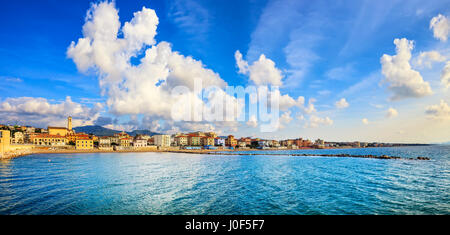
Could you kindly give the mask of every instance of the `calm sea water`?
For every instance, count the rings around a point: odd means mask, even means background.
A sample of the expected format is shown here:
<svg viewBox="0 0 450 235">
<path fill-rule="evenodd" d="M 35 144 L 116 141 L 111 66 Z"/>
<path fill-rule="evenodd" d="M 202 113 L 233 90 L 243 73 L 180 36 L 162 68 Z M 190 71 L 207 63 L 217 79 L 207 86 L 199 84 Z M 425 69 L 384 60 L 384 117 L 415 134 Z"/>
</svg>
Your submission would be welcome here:
<svg viewBox="0 0 450 235">
<path fill-rule="evenodd" d="M 286 152 L 318 153 L 383 154 L 406 157 L 429 156 L 432 161 L 385 160 L 371 159 L 319 157 L 190 155 L 170 153 L 146 153 L 33 155 L 0 162 L 0 214 L 450 214 L 450 146 L 428 146 L 424 147 L 378 148 L 335 150 L 294 150 Z"/>
</svg>

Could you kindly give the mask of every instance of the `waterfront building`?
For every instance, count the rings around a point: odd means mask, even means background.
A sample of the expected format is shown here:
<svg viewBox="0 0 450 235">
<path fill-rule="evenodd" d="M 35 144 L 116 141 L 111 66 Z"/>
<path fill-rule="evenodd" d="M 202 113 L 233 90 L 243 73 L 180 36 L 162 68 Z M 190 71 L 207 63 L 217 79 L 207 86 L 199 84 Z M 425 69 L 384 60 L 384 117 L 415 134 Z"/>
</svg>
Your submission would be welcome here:
<svg viewBox="0 0 450 235">
<path fill-rule="evenodd" d="M 99 147 L 101 148 L 110 147 L 111 145 L 111 138 L 109 137 L 100 137 L 99 140 Z"/>
<path fill-rule="evenodd" d="M 317 139 L 315 142 L 316 145 L 324 145 L 325 143 L 325 141 L 320 139 Z"/>
<path fill-rule="evenodd" d="M 117 136 L 113 136 L 109 137 L 110 139 L 110 144 L 113 145 L 119 145 L 119 137 Z"/>
<path fill-rule="evenodd" d="M 56 135 L 52 135 L 44 133 L 44 134 L 31 135 L 31 141 L 34 145 L 41 146 L 64 146 L 67 144 L 67 140 L 64 136 Z"/>
<path fill-rule="evenodd" d="M 191 146 L 200 146 L 201 144 L 201 137 L 197 135 L 193 134 L 189 134 L 188 137 L 188 145 Z"/>
<path fill-rule="evenodd" d="M 15 132 L 14 134 L 13 143 L 16 144 L 23 144 L 24 142 L 24 136 L 23 132 Z"/>
<path fill-rule="evenodd" d="M 76 134 L 75 133 L 72 129 L 72 117 L 69 116 L 67 120 L 67 127 L 53 127 L 49 126 L 48 129 L 48 134 L 51 135 L 57 135 L 64 136 L 72 134 Z"/>
<path fill-rule="evenodd" d="M 206 146 L 214 146 L 215 142 L 213 137 L 205 136 L 206 137 L 202 137 L 201 140 L 201 145 Z"/>
<path fill-rule="evenodd" d="M 0 152 L 1 156 L 0 157 L 3 157 L 4 153 L 5 152 L 9 151 L 10 147 L 10 131 L 8 130 L 0 130 Z"/>
<path fill-rule="evenodd" d="M 34 133 L 36 129 L 34 127 L 28 126 L 25 131 L 27 133 Z"/>
<path fill-rule="evenodd" d="M 279 141 L 275 140 L 272 140 L 271 146 L 274 147 L 280 147 L 280 145 Z"/>
<path fill-rule="evenodd" d="M 229 135 L 227 139 L 226 140 L 226 146 L 233 147 L 235 147 L 237 145 L 237 141 L 234 137 L 233 135 Z"/>
<path fill-rule="evenodd" d="M 309 140 L 304 140 L 301 138 L 297 138 L 299 139 L 295 139 L 293 143 L 295 145 L 298 147 L 308 147 L 312 145 L 311 141 Z"/>
<path fill-rule="evenodd" d="M 178 146 L 187 146 L 188 144 L 188 136 L 184 135 L 177 135 L 179 136 L 175 136 L 174 141 L 175 139 L 175 145 Z"/>
<path fill-rule="evenodd" d="M 216 137 L 214 141 L 215 146 L 225 146 L 225 139 L 218 137 Z"/>
<path fill-rule="evenodd" d="M 75 143 L 77 139 L 83 138 L 87 138 L 91 137 L 87 134 L 83 133 L 69 133 L 65 136 L 66 138 L 68 143 L 73 142 L 71 143 Z"/>
<path fill-rule="evenodd" d="M 88 138 L 80 138 L 76 140 L 76 149 L 79 150 L 90 150 L 94 148 L 93 141 L 92 139 Z"/>
<path fill-rule="evenodd" d="M 49 134 L 52 135 L 66 136 L 68 132 L 67 133 L 67 128 L 61 127 L 53 127 L 49 126 L 47 129 Z"/>
<path fill-rule="evenodd" d="M 147 145 L 150 146 L 154 146 L 155 145 L 154 141 L 154 137 L 150 137 L 147 141 Z"/>
<path fill-rule="evenodd" d="M 246 142 L 240 139 L 237 144 L 238 147 L 239 145 L 239 148 L 243 148 L 247 147 L 247 146 Z"/>
<path fill-rule="evenodd" d="M 260 147 L 269 147 L 269 141 L 265 140 L 259 140 L 261 141 L 257 141 L 257 146 Z"/>
<path fill-rule="evenodd" d="M 120 138 L 119 139 L 119 146 L 123 148 L 125 148 L 130 147 L 132 142 L 132 138 L 128 137 L 122 137 Z"/>
<path fill-rule="evenodd" d="M 147 147 L 147 141 L 146 139 L 138 138 L 134 140 L 133 143 L 133 147 L 138 148 L 143 147 Z"/>
<path fill-rule="evenodd" d="M 111 144 L 113 144 L 117 145 L 121 147 L 121 149 L 130 147 L 132 142 L 133 138 L 125 132 L 123 131 L 120 133 L 116 133 L 111 139 Z"/>
<path fill-rule="evenodd" d="M 143 134 L 139 134 L 134 138 L 139 139 L 143 139 L 147 141 L 147 140 L 151 138 L 151 136 Z"/>
<path fill-rule="evenodd" d="M 155 135 L 154 138 L 154 143 L 156 146 L 165 147 L 170 147 L 171 141 L 171 136 L 169 135 Z"/>
</svg>

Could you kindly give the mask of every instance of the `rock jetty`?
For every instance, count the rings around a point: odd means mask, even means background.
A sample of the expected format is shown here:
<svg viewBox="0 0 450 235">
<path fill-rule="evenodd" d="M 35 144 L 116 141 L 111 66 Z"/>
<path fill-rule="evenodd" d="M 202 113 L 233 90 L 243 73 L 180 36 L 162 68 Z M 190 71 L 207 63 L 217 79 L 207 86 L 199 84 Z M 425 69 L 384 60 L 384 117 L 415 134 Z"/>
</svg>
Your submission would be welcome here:
<svg viewBox="0 0 450 235">
<path fill-rule="evenodd" d="M 247 156 L 258 155 L 277 155 L 282 156 L 280 155 L 287 156 L 308 156 L 313 157 L 311 156 L 330 157 L 340 157 L 361 158 L 386 159 L 394 159 L 415 160 L 429 160 L 431 159 L 427 157 L 407 158 L 403 158 L 396 156 L 380 155 L 382 156 L 374 155 L 363 155 L 341 154 L 309 154 L 303 153 L 305 154 L 293 153 L 262 153 L 264 152 L 257 153 L 253 153 L 231 152 L 202 152 L 182 151 L 175 151 L 179 153 L 182 152 L 182 153 L 199 154 L 221 155 L 243 155 Z"/>
</svg>

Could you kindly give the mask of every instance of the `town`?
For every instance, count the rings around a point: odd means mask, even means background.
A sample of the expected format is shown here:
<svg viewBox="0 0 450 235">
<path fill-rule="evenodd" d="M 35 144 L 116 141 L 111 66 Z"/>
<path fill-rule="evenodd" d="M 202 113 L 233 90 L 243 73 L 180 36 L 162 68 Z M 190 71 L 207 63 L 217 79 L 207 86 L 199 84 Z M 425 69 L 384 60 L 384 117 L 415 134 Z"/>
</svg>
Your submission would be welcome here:
<svg viewBox="0 0 450 235">
<path fill-rule="evenodd" d="M 276 150 L 280 149 L 339 148 L 389 147 L 396 146 L 401 146 L 406 144 L 371 143 L 355 141 L 353 142 L 327 142 L 321 139 L 313 141 L 303 138 L 280 140 L 271 140 L 258 138 L 246 137 L 236 138 L 232 135 L 224 136 L 219 136 L 213 132 L 206 132 L 178 133 L 173 135 L 163 134 L 147 135 L 143 134 L 139 134 L 132 136 L 123 131 L 110 136 L 97 136 L 91 133 L 77 133 L 72 127 L 72 117 L 67 117 L 67 127 L 58 127 L 48 126 L 47 129 L 28 126 L 8 125 L 0 125 L 0 151 L 1 157 L 6 157 L 10 155 L 19 155 L 29 152 L 33 149 L 60 150 L 68 150 L 87 151 L 91 150 L 116 151 L 127 151 L 140 150 L 144 151 L 173 150 L 234 150 L 257 149 L 269 149 Z"/>
</svg>

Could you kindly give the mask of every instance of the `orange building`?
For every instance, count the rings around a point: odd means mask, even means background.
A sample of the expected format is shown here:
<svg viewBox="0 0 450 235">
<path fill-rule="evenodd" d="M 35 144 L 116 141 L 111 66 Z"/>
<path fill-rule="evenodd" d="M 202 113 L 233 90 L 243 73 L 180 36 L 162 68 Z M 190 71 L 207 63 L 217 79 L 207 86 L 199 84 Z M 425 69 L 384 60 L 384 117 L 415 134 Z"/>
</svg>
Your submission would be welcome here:
<svg viewBox="0 0 450 235">
<path fill-rule="evenodd" d="M 88 138 L 78 138 L 76 141 L 76 149 L 79 150 L 89 150 L 94 148 L 93 141 L 92 139 Z"/>
<path fill-rule="evenodd" d="M 227 139 L 226 140 L 226 146 L 235 147 L 237 145 L 237 141 L 234 137 L 233 135 L 229 135 Z"/>
<path fill-rule="evenodd" d="M 42 134 L 36 134 L 38 135 L 33 135 L 30 137 L 31 141 L 34 145 L 47 146 L 59 146 L 66 145 L 67 143 L 67 139 L 63 136 L 58 135 Z"/>
</svg>

